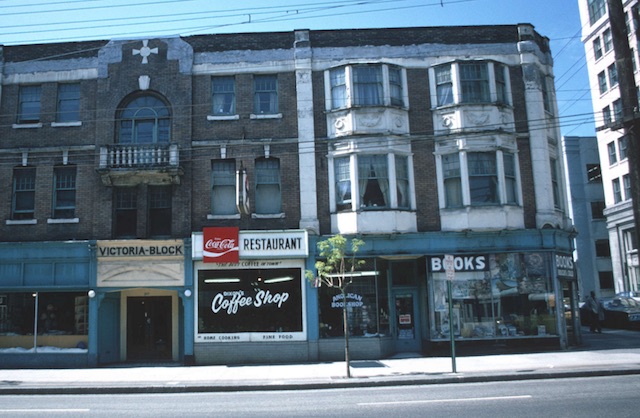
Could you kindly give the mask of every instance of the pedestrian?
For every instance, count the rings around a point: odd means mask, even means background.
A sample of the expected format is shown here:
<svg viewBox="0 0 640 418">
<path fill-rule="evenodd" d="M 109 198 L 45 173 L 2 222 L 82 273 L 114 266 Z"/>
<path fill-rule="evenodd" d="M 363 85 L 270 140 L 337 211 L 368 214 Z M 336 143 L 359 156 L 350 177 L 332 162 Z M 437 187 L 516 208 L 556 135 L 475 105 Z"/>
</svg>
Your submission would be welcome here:
<svg viewBox="0 0 640 418">
<path fill-rule="evenodd" d="M 591 291 L 589 296 L 587 296 L 586 304 L 587 306 L 590 318 L 590 332 L 602 333 L 600 321 L 601 319 L 602 311 L 599 300 L 596 297 L 594 291 Z"/>
</svg>

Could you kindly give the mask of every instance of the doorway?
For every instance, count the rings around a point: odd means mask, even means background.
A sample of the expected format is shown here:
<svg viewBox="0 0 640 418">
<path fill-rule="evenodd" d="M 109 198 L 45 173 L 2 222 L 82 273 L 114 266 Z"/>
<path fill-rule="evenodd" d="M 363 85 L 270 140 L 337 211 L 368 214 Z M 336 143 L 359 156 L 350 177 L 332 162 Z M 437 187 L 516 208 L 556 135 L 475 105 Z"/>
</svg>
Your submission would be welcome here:
<svg viewBox="0 0 640 418">
<path fill-rule="evenodd" d="M 172 296 L 150 296 L 146 297 L 127 297 L 127 360 L 170 360 L 172 356 Z"/>
<path fill-rule="evenodd" d="M 397 290 L 393 292 L 393 305 L 395 321 L 394 331 L 395 349 L 396 352 L 421 352 L 421 342 L 420 327 L 418 311 L 418 299 L 416 290 Z"/>
</svg>

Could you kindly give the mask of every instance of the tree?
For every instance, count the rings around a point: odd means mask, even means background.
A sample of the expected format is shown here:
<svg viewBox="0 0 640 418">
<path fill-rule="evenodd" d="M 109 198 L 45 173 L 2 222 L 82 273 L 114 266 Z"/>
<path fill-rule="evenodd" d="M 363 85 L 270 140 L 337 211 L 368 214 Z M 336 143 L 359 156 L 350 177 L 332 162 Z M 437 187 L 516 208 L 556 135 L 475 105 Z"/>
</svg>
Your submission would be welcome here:
<svg viewBox="0 0 640 418">
<path fill-rule="evenodd" d="M 336 235 L 325 240 L 318 242 L 317 247 L 318 247 L 320 260 L 315 263 L 316 274 L 308 269 L 306 272 L 306 278 L 317 287 L 324 285 L 329 287 L 338 289 L 341 293 L 342 299 L 343 326 L 345 342 L 345 358 L 347 377 L 351 378 L 350 367 L 349 344 L 348 311 L 347 306 L 347 288 L 352 283 L 355 271 L 364 264 L 364 260 L 359 260 L 355 259 L 357 251 L 364 245 L 364 241 L 357 238 L 352 238 L 349 246 L 349 240 L 341 235 Z"/>
</svg>

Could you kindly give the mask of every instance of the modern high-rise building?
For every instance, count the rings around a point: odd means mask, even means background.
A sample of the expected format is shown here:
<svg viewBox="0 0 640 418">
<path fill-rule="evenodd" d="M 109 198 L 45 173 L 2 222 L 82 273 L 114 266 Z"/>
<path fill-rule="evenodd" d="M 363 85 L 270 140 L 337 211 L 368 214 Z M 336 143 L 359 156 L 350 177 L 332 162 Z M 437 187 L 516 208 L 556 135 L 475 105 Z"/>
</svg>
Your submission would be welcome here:
<svg viewBox="0 0 640 418">
<path fill-rule="evenodd" d="M 254 33 L 6 46 L 0 49 L 0 358 L 3 365 L 90 365 L 129 361 L 180 361 L 193 364 L 338 360 L 344 355 L 341 307 L 347 306 L 352 358 L 379 358 L 403 352 L 434 354 L 448 349 L 451 331 L 462 349 L 499 344 L 533 348 L 570 346 L 576 342 L 577 285 L 572 255 L 574 230 L 569 218 L 549 41 L 527 24 L 497 26 L 431 27 Z M 357 256 L 366 262 L 352 277 L 346 299 L 332 287 L 315 287 L 312 279 L 320 241 L 339 233 L 365 241 Z"/>
<path fill-rule="evenodd" d="M 638 290 L 640 283 L 639 265 L 631 195 L 631 187 L 627 154 L 628 140 L 617 122 L 621 122 L 623 113 L 611 29 L 607 7 L 607 0 L 579 0 L 579 5 L 582 27 L 582 40 L 584 44 L 596 124 L 596 133 L 600 157 L 602 182 L 604 190 L 605 206 L 604 212 L 608 231 L 609 248 L 601 241 L 593 242 L 600 257 L 610 257 L 613 274 L 601 274 L 596 282 L 595 292 L 601 296 L 611 296 L 617 292 Z M 638 6 L 637 0 L 622 1 L 625 14 L 626 26 L 634 67 L 637 61 L 638 47 L 636 32 L 640 24 L 632 18 L 633 12 Z"/>
</svg>

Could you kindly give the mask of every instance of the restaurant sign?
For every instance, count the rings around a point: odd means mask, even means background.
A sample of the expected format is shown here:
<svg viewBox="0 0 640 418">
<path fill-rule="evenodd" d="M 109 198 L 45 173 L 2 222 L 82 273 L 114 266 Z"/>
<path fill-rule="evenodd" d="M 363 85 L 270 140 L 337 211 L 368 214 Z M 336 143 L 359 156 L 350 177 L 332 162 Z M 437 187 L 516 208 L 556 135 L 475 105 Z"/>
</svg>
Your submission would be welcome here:
<svg viewBox="0 0 640 418">
<path fill-rule="evenodd" d="M 296 258 L 308 258 L 308 238 L 306 230 L 262 231 L 240 231 L 236 228 L 222 228 L 212 227 L 204 229 L 202 234 L 193 234 L 192 256 L 194 260 L 202 259 L 204 263 L 211 262 L 221 263 L 230 262 L 237 262 L 242 259 Z"/>
</svg>

